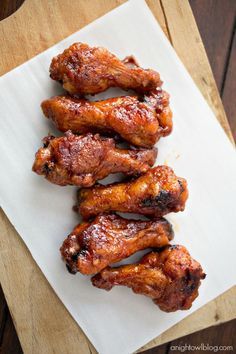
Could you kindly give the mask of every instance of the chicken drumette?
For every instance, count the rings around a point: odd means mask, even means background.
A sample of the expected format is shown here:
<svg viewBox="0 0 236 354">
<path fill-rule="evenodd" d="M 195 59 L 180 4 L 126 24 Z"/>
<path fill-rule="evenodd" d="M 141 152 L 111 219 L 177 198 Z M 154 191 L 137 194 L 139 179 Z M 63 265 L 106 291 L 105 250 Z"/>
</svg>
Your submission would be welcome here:
<svg viewBox="0 0 236 354">
<path fill-rule="evenodd" d="M 201 279 L 205 279 L 205 275 L 200 264 L 192 258 L 184 246 L 174 245 L 176 246 L 167 246 L 164 250 L 154 251 L 145 255 L 139 263 L 121 266 L 116 268 L 112 268 L 108 267 L 103 270 L 92 278 L 93 285 L 102 289 L 109 290 L 116 285 L 122 285 L 131 288 L 135 293 L 145 295 L 151 298 L 160 309 L 167 312 L 172 312 L 178 310 L 188 310 L 198 295 L 198 289 L 201 283 Z"/>
<path fill-rule="evenodd" d="M 77 94 L 81 95 L 94 94 L 104 91 L 110 87 L 119 87 L 125 90 L 129 89 L 133 89 L 139 92 L 145 92 L 161 85 L 160 77 L 158 73 L 152 70 L 146 70 L 139 67 L 134 57 L 128 57 L 121 61 L 114 55 L 104 48 L 98 47 L 90 47 L 86 44 L 80 43 L 74 43 L 61 54 L 53 58 L 50 68 L 50 75 L 52 79 L 59 81 L 68 92 L 72 94 Z"/>
<path fill-rule="evenodd" d="M 171 225 L 163 218 L 153 221 L 128 220 L 116 215 L 103 215 L 98 217 L 92 222 L 79 224 L 65 240 L 61 248 L 61 254 L 67 265 L 69 271 L 76 274 L 77 270 L 83 274 L 93 274 L 98 272 L 110 264 L 121 260 L 128 257 L 138 251 L 150 247 L 161 247 L 167 245 L 173 237 L 173 233 Z"/>
<path fill-rule="evenodd" d="M 176 212 L 184 210 L 186 200 L 188 196 L 187 183 L 185 179 L 176 176 L 171 168 L 166 166 L 157 166 L 135 180 L 124 183 L 116 183 L 105 186 L 97 185 L 88 189 L 82 189 L 79 191 L 78 200 L 79 202 L 78 209 L 82 216 L 87 219 L 104 212 L 115 211 L 131 213 L 137 213 L 158 217 L 162 216 L 170 212 Z"/>
<path fill-rule="evenodd" d="M 114 140 L 110 138 L 104 138 L 98 135 L 89 134 L 82 136 L 77 136 L 68 131 L 64 137 L 56 138 L 52 136 L 44 138 L 44 147 L 40 148 L 36 154 L 35 161 L 33 167 L 33 171 L 40 175 L 44 176 L 51 182 L 62 186 L 69 185 L 74 185 L 86 187 L 92 186 L 97 180 L 102 179 L 111 173 L 122 172 L 128 175 L 135 175 L 146 172 L 154 163 L 157 153 L 157 149 L 133 150 L 128 150 L 116 148 Z"/>
<path fill-rule="evenodd" d="M 170 134 L 172 127 L 172 113 L 169 107 L 169 95 L 160 89 L 156 89 L 147 96 L 140 98 L 137 96 L 125 96 L 112 98 L 102 101 L 91 102 L 85 99 L 79 99 L 68 96 L 57 96 L 47 100 L 43 101 L 41 107 L 46 117 L 52 119 L 58 129 L 63 132 L 70 130 L 74 133 L 100 132 L 110 134 L 117 134 L 132 144 L 139 146 L 148 147 L 152 147 L 160 137 Z"/>
</svg>

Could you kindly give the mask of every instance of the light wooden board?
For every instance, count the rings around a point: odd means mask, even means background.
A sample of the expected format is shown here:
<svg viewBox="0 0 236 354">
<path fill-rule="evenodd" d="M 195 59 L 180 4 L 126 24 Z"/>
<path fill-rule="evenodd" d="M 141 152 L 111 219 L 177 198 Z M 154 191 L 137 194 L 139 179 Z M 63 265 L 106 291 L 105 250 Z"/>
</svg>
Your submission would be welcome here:
<svg viewBox="0 0 236 354">
<path fill-rule="evenodd" d="M 79 327 L 67 311 L 50 286 L 31 256 L 29 251 L 2 211 L 0 211 L 0 279 L 24 353 L 45 353 L 70 354 L 77 353 L 84 354 L 96 352 Z M 27 0 L 15 14 L 0 22 L 0 75 L 21 64 L 92 21 L 124 2 L 124 0 Z M 225 114 L 197 27 L 187 0 L 147 0 L 147 3 L 180 57 L 232 141 L 232 137 Z M 182 321 L 142 348 L 146 349 L 210 326 L 227 321 L 236 317 L 236 288 L 232 288 Z"/>
</svg>

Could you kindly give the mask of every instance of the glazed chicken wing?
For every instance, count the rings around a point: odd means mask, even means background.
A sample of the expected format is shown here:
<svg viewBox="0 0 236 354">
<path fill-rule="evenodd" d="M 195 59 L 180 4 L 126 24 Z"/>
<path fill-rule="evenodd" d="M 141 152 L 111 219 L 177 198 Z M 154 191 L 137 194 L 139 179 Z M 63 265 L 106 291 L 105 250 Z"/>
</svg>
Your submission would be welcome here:
<svg viewBox="0 0 236 354">
<path fill-rule="evenodd" d="M 184 210 L 186 200 L 188 196 L 187 183 L 185 179 L 176 176 L 171 168 L 166 166 L 159 166 L 149 170 L 147 173 L 132 181 L 124 183 L 116 183 L 105 186 L 97 185 L 88 189 L 81 189 L 79 192 L 79 204 L 78 209 L 82 216 L 87 219 L 104 212 L 116 211 L 130 213 L 137 213 L 158 217 L 162 216 L 170 212 L 176 212 Z"/>
<path fill-rule="evenodd" d="M 205 275 L 200 264 L 192 258 L 186 248 L 178 245 L 179 246 L 167 246 L 164 250 L 152 252 L 145 255 L 139 263 L 121 266 L 116 268 L 112 268 L 108 267 L 103 270 L 92 278 L 93 285 L 102 289 L 109 290 L 116 285 L 122 285 L 131 288 L 135 293 L 145 295 L 151 298 L 160 309 L 167 312 L 172 312 L 178 310 L 188 310 L 198 295 L 198 289 L 201 283 L 201 279 L 205 279 Z"/>
<path fill-rule="evenodd" d="M 50 74 L 51 78 L 58 81 L 63 84 L 64 89 L 73 94 L 85 95 L 90 94 L 96 94 L 102 92 L 111 87 L 119 87 L 125 90 L 129 89 L 133 89 L 139 92 L 145 92 L 161 85 L 160 77 L 158 73 L 152 70 L 140 68 L 133 57 L 127 57 L 125 60 L 121 61 L 114 55 L 104 48 L 98 47 L 90 47 L 86 44 L 80 43 L 74 43 L 61 54 L 53 58 L 50 68 Z"/>
<path fill-rule="evenodd" d="M 110 264 L 121 260 L 128 257 L 138 251 L 150 247 L 161 247 L 167 245 L 173 237 L 173 233 L 171 225 L 164 218 L 153 221 L 128 220 L 116 215 L 103 215 L 98 217 L 92 222 L 79 224 L 65 240 L 61 248 L 61 254 L 67 265 L 68 269 L 71 273 L 81 272 L 83 274 L 93 274 L 98 272 Z"/>
<path fill-rule="evenodd" d="M 71 98 L 70 96 L 57 96 L 47 100 L 43 101 L 41 106 L 45 116 L 51 119 L 59 130 L 63 132 L 70 130 L 74 133 L 100 132 L 111 134 L 118 134 L 127 141 L 135 145 L 145 147 L 152 147 L 160 137 L 170 134 L 172 127 L 172 113 L 169 107 L 169 95 L 160 89 L 156 89 L 146 96 L 140 99 L 136 96 L 125 96 L 112 98 L 102 101 L 91 102 L 84 99 Z"/>
<path fill-rule="evenodd" d="M 104 138 L 98 135 L 89 134 L 82 136 L 77 136 L 68 131 L 64 137 L 56 138 L 52 136 L 44 138 L 44 147 L 40 148 L 36 154 L 35 161 L 33 167 L 33 171 L 40 175 L 44 176 L 51 182 L 62 186 L 69 185 L 74 185 L 86 187 L 92 186 L 96 181 L 104 178 L 111 173 L 122 172 L 128 175 L 137 175 L 145 172 L 154 164 L 157 153 L 157 149 L 135 150 L 128 150 L 116 148 L 114 140 L 110 138 Z"/>
</svg>

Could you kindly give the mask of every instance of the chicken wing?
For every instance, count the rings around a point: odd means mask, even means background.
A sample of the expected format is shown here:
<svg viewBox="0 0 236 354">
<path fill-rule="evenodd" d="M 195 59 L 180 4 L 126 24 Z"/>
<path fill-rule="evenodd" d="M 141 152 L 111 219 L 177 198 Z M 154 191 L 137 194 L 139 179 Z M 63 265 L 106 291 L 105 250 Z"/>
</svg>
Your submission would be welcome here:
<svg viewBox="0 0 236 354">
<path fill-rule="evenodd" d="M 51 182 L 62 186 L 69 185 L 74 185 L 86 187 L 92 186 L 96 181 L 104 178 L 111 173 L 122 172 L 128 175 L 137 175 L 145 172 L 154 164 L 157 153 L 157 149 L 135 150 L 128 150 L 116 148 L 114 140 L 110 138 L 104 138 L 98 135 L 89 134 L 82 136 L 77 136 L 68 131 L 64 137 L 56 138 L 52 136 L 44 138 L 44 147 L 40 148 L 36 154 L 35 161 L 32 170 L 38 174 L 44 176 Z"/>
<path fill-rule="evenodd" d="M 151 216 L 160 217 L 170 212 L 176 212 L 184 210 L 186 200 L 188 196 L 187 183 L 185 179 L 176 176 L 171 168 L 166 166 L 157 166 L 157 167 L 150 169 L 147 173 L 132 181 L 124 183 L 116 183 L 105 186 L 97 185 L 88 189 L 80 189 L 78 196 L 78 209 L 81 215 L 86 219 L 93 217 L 101 213 L 113 211 L 132 213 L 138 213 Z"/>
<path fill-rule="evenodd" d="M 61 54 L 53 58 L 50 67 L 50 77 L 55 80 L 63 84 L 64 89 L 73 94 L 85 95 L 90 94 L 96 94 L 102 92 L 111 87 L 119 87 L 125 90 L 129 89 L 133 89 L 139 92 L 145 92 L 155 88 L 161 85 L 160 77 L 158 73 L 149 69 L 146 70 L 139 67 L 134 57 L 128 57 L 121 61 L 114 55 L 104 48 L 98 47 L 90 47 L 86 44 L 80 43 L 74 43 Z"/>
<path fill-rule="evenodd" d="M 145 295 L 151 298 L 160 309 L 167 312 L 172 312 L 178 310 L 188 310 L 198 295 L 198 289 L 201 283 L 201 279 L 205 279 L 205 275 L 200 264 L 192 258 L 184 246 L 175 245 L 177 246 L 168 246 L 162 250 L 149 253 L 144 256 L 139 263 L 121 266 L 116 268 L 112 268 L 108 267 L 103 270 L 92 278 L 93 285 L 102 289 L 109 290 L 116 285 L 122 285 L 131 288 L 135 293 Z"/>
<path fill-rule="evenodd" d="M 121 260 L 128 257 L 138 251 L 150 247 L 161 247 L 167 245 L 173 237 L 173 233 L 172 228 L 168 221 L 162 218 L 158 220 L 152 221 L 128 220 L 116 215 L 106 215 L 98 216 L 93 222 L 80 224 L 74 229 L 64 242 L 60 250 L 63 258 L 67 264 L 68 270 L 72 273 L 80 272 L 83 274 L 93 274 L 98 272 L 110 264 Z"/>
<path fill-rule="evenodd" d="M 42 102 L 41 106 L 45 116 L 53 121 L 58 129 L 63 132 L 70 130 L 74 133 L 100 132 L 111 134 L 117 133 L 123 138 L 132 144 L 144 147 L 152 147 L 160 137 L 170 134 L 172 127 L 172 113 L 169 107 L 169 95 L 160 89 L 156 89 L 149 94 L 141 99 L 137 96 L 125 96 L 112 98 L 102 101 L 91 102 L 87 100 L 74 98 L 67 96 L 56 96 Z"/>
</svg>

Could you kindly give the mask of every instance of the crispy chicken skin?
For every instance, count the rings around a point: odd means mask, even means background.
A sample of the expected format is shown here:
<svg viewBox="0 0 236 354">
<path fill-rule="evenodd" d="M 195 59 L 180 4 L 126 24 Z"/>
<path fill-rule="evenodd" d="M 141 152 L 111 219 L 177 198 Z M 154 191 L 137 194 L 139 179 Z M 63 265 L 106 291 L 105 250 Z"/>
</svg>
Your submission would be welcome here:
<svg viewBox="0 0 236 354">
<path fill-rule="evenodd" d="M 88 135 L 76 136 L 69 131 L 62 137 L 56 138 L 52 136 L 44 138 L 44 147 L 40 148 L 36 154 L 32 170 L 40 175 L 44 175 L 46 179 L 55 184 L 63 186 L 68 185 L 73 185 L 87 187 L 92 186 L 96 181 L 104 178 L 111 173 L 122 172 L 128 175 L 137 175 L 145 172 L 154 164 L 157 153 L 156 148 L 139 150 L 136 149 L 130 150 L 116 148 L 114 140 L 110 138 L 104 138 L 99 135 L 86 134 Z"/>
<path fill-rule="evenodd" d="M 142 97 L 142 99 L 137 96 L 126 96 L 111 98 L 101 101 L 91 102 L 85 99 L 73 98 L 69 96 L 56 96 L 42 102 L 41 106 L 45 116 L 51 119 L 59 130 L 63 132 L 70 130 L 74 133 L 82 134 L 89 132 L 97 133 L 96 132 L 112 134 L 118 134 L 124 139 L 134 145 L 145 147 L 152 147 L 160 137 L 169 135 L 172 130 L 172 113 L 169 107 L 169 95 L 160 89 L 156 89 L 147 96 Z"/>
<path fill-rule="evenodd" d="M 53 58 L 50 67 L 50 77 L 54 80 L 59 81 L 70 94 L 76 94 L 80 95 L 95 94 L 102 92 L 111 87 L 119 87 L 125 90 L 132 89 L 141 92 L 146 92 L 161 85 L 161 82 L 159 74 L 153 70 L 145 69 L 140 68 L 135 60 L 132 56 L 126 58 L 122 61 L 120 60 L 106 49 L 99 47 L 89 47 L 89 45 L 81 43 L 74 43 L 61 54 Z"/>
<path fill-rule="evenodd" d="M 157 220 L 151 221 L 129 220 L 116 215 L 105 215 L 97 216 L 93 222 L 79 224 L 65 240 L 60 250 L 63 258 L 67 265 L 68 270 L 72 273 L 80 272 L 83 274 L 93 274 L 98 272 L 112 263 L 117 262 L 128 257 L 138 251 L 150 247 L 161 247 L 167 245 L 173 237 L 173 233 L 172 228 L 168 221 L 162 218 Z"/>
<path fill-rule="evenodd" d="M 184 246 L 175 245 L 165 247 L 164 250 L 154 251 L 145 255 L 139 263 L 121 266 L 116 268 L 112 268 L 108 267 L 104 269 L 99 273 L 92 277 L 92 284 L 97 287 L 102 289 L 109 290 L 116 285 L 122 285 L 131 288 L 135 293 L 145 295 L 151 298 L 160 309 L 167 312 L 171 312 L 179 310 L 188 310 L 198 295 L 198 289 L 201 283 L 201 279 L 205 279 L 205 275 L 200 264 L 192 258 Z"/>
<path fill-rule="evenodd" d="M 78 209 L 83 218 L 88 219 L 104 212 L 116 211 L 128 213 L 137 213 L 154 217 L 160 217 L 170 212 L 176 212 L 184 210 L 186 200 L 188 196 L 187 183 L 185 179 L 176 176 L 171 168 L 166 166 L 157 166 L 138 178 L 129 182 L 123 183 L 116 183 L 105 186 L 97 185 L 88 189 L 80 189 L 78 196 Z"/>
</svg>

